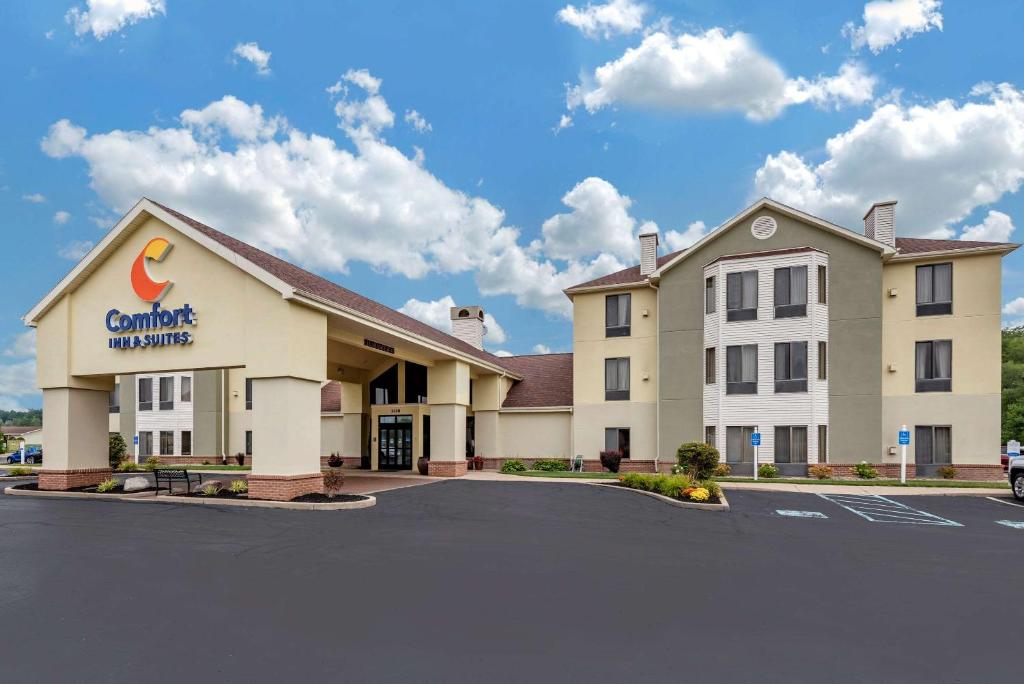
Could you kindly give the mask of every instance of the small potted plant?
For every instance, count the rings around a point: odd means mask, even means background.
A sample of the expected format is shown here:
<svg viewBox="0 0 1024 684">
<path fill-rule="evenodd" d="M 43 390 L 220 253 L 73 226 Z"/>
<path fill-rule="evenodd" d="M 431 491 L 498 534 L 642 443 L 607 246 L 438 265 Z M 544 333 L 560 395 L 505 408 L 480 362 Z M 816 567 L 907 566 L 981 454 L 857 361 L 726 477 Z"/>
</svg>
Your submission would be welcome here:
<svg viewBox="0 0 1024 684">
<path fill-rule="evenodd" d="M 235 457 L 236 461 L 239 466 L 244 466 L 245 464 L 245 456 L 242 452 L 238 452 Z"/>
<path fill-rule="evenodd" d="M 336 453 L 332 453 L 328 459 L 328 466 L 332 468 L 339 468 L 343 467 L 344 463 L 343 459 L 340 454 Z"/>
<path fill-rule="evenodd" d="M 420 474 L 426 476 L 429 472 L 429 458 L 421 456 L 417 460 L 417 469 Z"/>
<path fill-rule="evenodd" d="M 474 470 L 478 471 L 482 471 L 484 464 L 484 458 L 481 456 L 474 456 L 472 459 L 472 466 Z"/>
</svg>

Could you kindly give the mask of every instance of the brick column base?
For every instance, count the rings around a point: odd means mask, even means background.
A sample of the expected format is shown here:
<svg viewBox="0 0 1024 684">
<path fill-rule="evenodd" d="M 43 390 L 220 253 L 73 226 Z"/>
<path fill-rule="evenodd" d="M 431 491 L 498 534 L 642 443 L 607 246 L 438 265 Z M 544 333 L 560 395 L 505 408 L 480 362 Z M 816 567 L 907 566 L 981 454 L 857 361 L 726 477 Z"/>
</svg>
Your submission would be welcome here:
<svg viewBox="0 0 1024 684">
<path fill-rule="evenodd" d="M 436 461 L 431 459 L 428 464 L 428 475 L 438 477 L 461 477 L 467 473 L 467 461 L 463 459 L 452 461 Z"/>
<path fill-rule="evenodd" d="M 248 497 L 252 499 L 259 499 L 279 501 L 287 501 L 305 494 L 323 492 L 323 473 L 312 473 L 311 474 L 283 475 L 249 474 L 248 479 Z"/>
<path fill-rule="evenodd" d="M 112 468 L 85 468 L 83 469 L 41 469 L 37 471 L 39 475 L 37 486 L 39 490 L 61 491 L 95 485 L 111 477 Z"/>
</svg>

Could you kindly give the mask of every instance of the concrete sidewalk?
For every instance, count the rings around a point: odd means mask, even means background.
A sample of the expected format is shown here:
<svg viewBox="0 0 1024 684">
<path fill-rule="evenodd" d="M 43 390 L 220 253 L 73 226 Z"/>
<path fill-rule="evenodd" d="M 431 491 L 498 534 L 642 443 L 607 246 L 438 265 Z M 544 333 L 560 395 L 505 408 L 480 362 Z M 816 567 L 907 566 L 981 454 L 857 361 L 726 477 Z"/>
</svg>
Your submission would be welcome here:
<svg viewBox="0 0 1024 684">
<path fill-rule="evenodd" d="M 927 487 L 877 486 L 869 486 L 859 485 L 853 482 L 849 485 L 803 484 L 760 482 L 740 482 L 718 481 L 723 489 L 772 491 L 819 494 L 843 494 L 893 496 L 923 495 L 932 496 L 1000 496 L 1009 497 L 1013 495 L 1008 488 Z"/>
</svg>

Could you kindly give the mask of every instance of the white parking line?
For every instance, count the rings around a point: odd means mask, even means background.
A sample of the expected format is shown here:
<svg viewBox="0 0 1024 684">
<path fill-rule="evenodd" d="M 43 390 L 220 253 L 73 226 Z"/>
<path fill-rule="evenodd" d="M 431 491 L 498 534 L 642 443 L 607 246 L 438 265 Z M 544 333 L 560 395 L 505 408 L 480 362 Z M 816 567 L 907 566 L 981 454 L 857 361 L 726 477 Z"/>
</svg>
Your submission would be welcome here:
<svg viewBox="0 0 1024 684">
<path fill-rule="evenodd" d="M 995 523 L 1016 529 L 1020 529 L 1024 530 L 1024 521 L 999 520 Z"/>
<path fill-rule="evenodd" d="M 1014 500 L 1001 499 L 1001 498 L 989 496 L 984 498 L 992 501 L 1006 505 L 1014 506 L 1020 508 L 1024 508 L 1024 504 L 1018 503 Z"/>
<path fill-rule="evenodd" d="M 828 516 L 820 512 L 816 511 L 786 510 L 778 509 L 777 508 L 776 513 L 781 516 L 804 518 L 812 518 L 827 519 Z"/>
<path fill-rule="evenodd" d="M 818 496 L 839 506 L 871 522 L 887 522 L 907 524 L 917 524 L 962 527 L 960 523 L 912 508 L 904 504 L 880 495 L 817 494 Z"/>
</svg>

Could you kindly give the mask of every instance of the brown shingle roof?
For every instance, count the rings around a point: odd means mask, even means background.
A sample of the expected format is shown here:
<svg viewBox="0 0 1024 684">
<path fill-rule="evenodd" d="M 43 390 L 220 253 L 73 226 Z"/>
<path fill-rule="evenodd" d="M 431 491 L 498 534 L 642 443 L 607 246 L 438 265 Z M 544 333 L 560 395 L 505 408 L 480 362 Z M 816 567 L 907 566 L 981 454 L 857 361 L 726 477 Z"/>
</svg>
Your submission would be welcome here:
<svg viewBox="0 0 1024 684">
<path fill-rule="evenodd" d="M 16 436 L 41 429 L 41 426 L 16 426 L 7 425 L 0 427 L 0 432 L 9 436 Z"/>
<path fill-rule="evenodd" d="M 585 288 L 620 285 L 641 284 L 647 281 L 646 276 L 640 276 L 640 264 L 567 288 L 567 291 Z M 658 257 L 656 266 L 660 267 L 685 250 L 679 250 L 662 256 Z"/>
<path fill-rule="evenodd" d="M 555 354 L 514 356 L 502 358 L 510 369 L 525 378 L 511 388 L 502 406 L 508 408 L 571 406 L 573 402 L 573 353 L 557 353 Z"/>
<path fill-rule="evenodd" d="M 487 363 L 511 370 L 500 357 L 479 349 L 455 337 L 377 302 L 365 297 L 206 225 L 155 201 L 155 204 L 201 233 L 234 252 L 298 290 L 316 296 L 343 307 L 351 309 L 385 323 L 430 340 Z"/>
<path fill-rule="evenodd" d="M 337 413 L 341 411 L 341 386 L 339 381 L 329 381 L 321 387 L 321 413 Z"/>
<path fill-rule="evenodd" d="M 940 251 L 962 250 L 992 247 L 1008 247 L 1015 246 L 1010 243 L 975 241 L 911 238 L 904 238 L 896 237 L 896 246 L 900 254 L 913 254 Z"/>
</svg>

